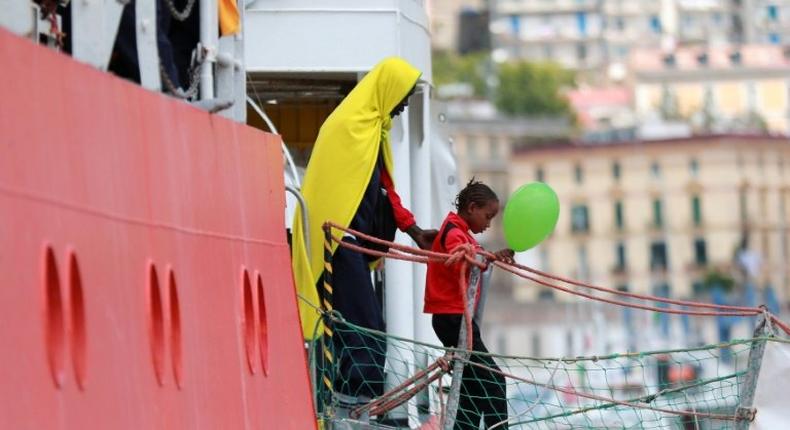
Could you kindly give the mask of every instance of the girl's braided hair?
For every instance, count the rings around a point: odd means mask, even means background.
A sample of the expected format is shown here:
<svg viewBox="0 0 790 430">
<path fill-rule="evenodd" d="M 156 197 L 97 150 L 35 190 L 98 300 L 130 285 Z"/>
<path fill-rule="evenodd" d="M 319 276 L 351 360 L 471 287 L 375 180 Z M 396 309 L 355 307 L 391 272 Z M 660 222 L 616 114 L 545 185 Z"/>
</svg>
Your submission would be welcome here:
<svg viewBox="0 0 790 430">
<path fill-rule="evenodd" d="M 478 206 L 483 206 L 492 200 L 498 201 L 498 198 L 496 194 L 490 187 L 479 181 L 476 181 L 474 176 L 458 194 L 454 203 L 459 212 L 469 207 L 470 203 L 474 203 Z"/>
</svg>

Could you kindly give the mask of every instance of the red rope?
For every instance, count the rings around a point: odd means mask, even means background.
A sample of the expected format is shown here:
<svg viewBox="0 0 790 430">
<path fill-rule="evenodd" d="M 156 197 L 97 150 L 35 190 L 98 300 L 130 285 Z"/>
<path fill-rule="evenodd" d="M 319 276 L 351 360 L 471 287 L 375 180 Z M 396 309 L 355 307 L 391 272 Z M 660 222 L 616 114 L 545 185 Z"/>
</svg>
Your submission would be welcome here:
<svg viewBox="0 0 790 430">
<path fill-rule="evenodd" d="M 592 300 L 620 306 L 663 313 L 700 316 L 754 316 L 765 312 L 761 308 L 713 304 L 665 298 L 621 291 L 589 284 L 540 271 L 517 263 L 507 263 L 496 259 L 496 255 L 483 250 L 478 252 L 494 262 L 496 266 L 515 275 L 547 287 Z M 485 271 L 487 265 L 474 259 L 466 249 L 458 247 L 448 254 L 425 250 L 383 240 L 328 221 L 325 225 L 352 234 L 358 238 L 389 247 L 391 251 L 385 252 L 373 250 L 343 241 L 332 235 L 332 239 L 340 246 L 373 256 L 423 263 L 434 261 L 454 262 L 462 259 L 464 273 L 469 264 L 473 264 Z M 722 309 L 726 311 L 704 311 L 663 308 L 594 296 L 536 278 L 522 272 L 527 272 L 550 279 L 581 287 L 621 296 L 681 306 L 712 309 Z M 769 319 L 790 337 L 790 327 L 774 315 L 766 312 Z M 459 288 L 465 292 L 468 286 L 464 276 L 460 276 Z M 471 316 L 464 314 L 468 330 L 467 336 L 471 336 Z M 465 307 L 467 303 L 466 294 L 462 293 Z"/>
<path fill-rule="evenodd" d="M 523 273 L 499 261 L 495 261 L 494 264 L 502 269 L 521 277 L 545 286 L 551 288 L 566 292 L 570 294 L 598 301 L 621 306 L 666 313 L 702 316 L 751 316 L 763 313 L 762 309 L 756 308 L 750 311 L 732 312 L 702 311 L 683 310 L 663 308 L 604 298 L 581 292 L 575 291 L 569 288 L 555 285 Z"/>
<path fill-rule="evenodd" d="M 369 235 L 365 234 L 353 229 L 340 226 L 332 222 L 327 222 L 323 225 L 328 226 L 350 234 L 354 236 L 358 239 L 361 239 L 391 248 L 409 254 L 426 257 L 440 261 L 445 261 L 449 258 L 453 258 L 453 253 L 442 253 L 408 246 L 388 241 Z M 476 261 L 471 255 L 464 255 L 468 262 L 477 266 L 483 269 L 487 268 L 487 264 Z M 333 236 L 334 241 L 339 244 L 343 241 Z M 378 255 L 368 252 L 373 250 L 363 248 L 367 251 L 359 251 L 369 253 L 372 255 Z"/>
<path fill-rule="evenodd" d="M 366 410 L 370 412 L 370 415 L 379 416 L 406 402 L 417 393 L 445 374 L 449 369 L 449 357 L 451 354 L 440 358 L 423 370 L 415 373 L 412 377 L 407 379 L 396 387 L 388 391 L 378 398 L 364 405 L 353 410 L 351 413 L 352 418 L 359 418 Z M 414 386 L 399 394 L 397 393 L 407 388 L 414 383 Z M 422 379 L 419 383 L 415 383 L 415 381 Z"/>
<path fill-rule="evenodd" d="M 460 270 L 461 276 L 459 276 L 459 287 L 462 298 L 464 313 L 464 322 L 466 326 L 466 348 L 468 351 L 472 350 L 473 335 L 472 328 L 472 319 L 469 310 L 467 295 L 467 291 L 469 287 L 467 279 L 465 275 L 467 270 L 467 263 L 465 260 L 461 262 L 461 266 Z"/>
<path fill-rule="evenodd" d="M 632 293 L 585 283 L 571 279 L 565 278 L 515 263 L 509 263 L 509 265 L 517 268 L 540 276 L 578 286 L 608 293 L 634 298 L 690 307 L 697 307 L 717 309 L 737 311 L 752 312 L 757 311 L 762 312 L 759 308 L 727 305 L 721 305 L 674 299 L 657 297 L 635 293 Z M 488 258 L 495 259 L 495 255 L 484 250 L 483 254 Z"/>
</svg>

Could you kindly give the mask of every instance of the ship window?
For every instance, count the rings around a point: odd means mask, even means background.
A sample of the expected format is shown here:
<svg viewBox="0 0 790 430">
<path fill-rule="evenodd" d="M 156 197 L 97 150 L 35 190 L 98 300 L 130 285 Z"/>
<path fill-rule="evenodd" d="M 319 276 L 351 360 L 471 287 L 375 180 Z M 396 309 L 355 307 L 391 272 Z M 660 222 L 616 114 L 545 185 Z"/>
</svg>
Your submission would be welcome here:
<svg viewBox="0 0 790 430">
<path fill-rule="evenodd" d="M 73 363 L 77 384 L 80 389 L 84 389 L 85 376 L 86 372 L 86 333 L 84 301 L 81 276 L 76 254 L 70 251 L 68 271 L 70 306 L 71 327 L 70 336 L 71 353 L 73 358 Z"/>
<path fill-rule="evenodd" d="M 257 287 L 259 318 L 259 344 L 262 369 L 264 375 L 268 375 L 268 327 L 266 305 L 263 283 L 261 275 L 258 273 L 257 280 Z"/>
<path fill-rule="evenodd" d="M 180 307 L 175 276 L 173 270 L 171 269 L 168 276 L 169 307 L 170 311 L 170 341 L 172 366 L 176 385 L 180 390 L 182 384 L 182 355 L 181 332 L 181 328 Z"/>
<path fill-rule="evenodd" d="M 150 331 L 150 338 L 153 364 L 156 378 L 159 385 L 163 385 L 164 369 L 164 323 L 162 302 L 157 272 L 154 265 L 150 263 L 149 270 L 149 279 L 148 283 L 149 305 Z"/>
<path fill-rule="evenodd" d="M 65 336 L 64 313 L 57 264 L 52 250 L 49 246 L 45 248 L 44 263 L 45 318 L 46 346 L 48 361 L 52 378 L 56 387 L 60 388 L 62 384 L 64 375 L 63 367 L 65 360 Z"/>
<path fill-rule="evenodd" d="M 249 276 L 247 270 L 243 268 L 243 277 L 242 281 L 243 285 L 243 310 L 244 320 L 243 331 L 247 362 L 250 373 L 255 373 L 254 360 L 255 362 L 255 313 L 253 301 L 253 294 Z"/>
</svg>

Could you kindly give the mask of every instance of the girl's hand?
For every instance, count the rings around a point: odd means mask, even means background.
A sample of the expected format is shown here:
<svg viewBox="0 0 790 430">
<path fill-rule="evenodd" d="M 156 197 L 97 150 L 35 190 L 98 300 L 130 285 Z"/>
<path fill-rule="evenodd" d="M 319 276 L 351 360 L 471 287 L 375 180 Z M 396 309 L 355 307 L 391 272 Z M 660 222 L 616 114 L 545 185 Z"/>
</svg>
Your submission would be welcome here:
<svg viewBox="0 0 790 430">
<path fill-rule="evenodd" d="M 502 249 L 502 250 L 495 252 L 494 255 L 495 255 L 497 260 L 512 264 L 513 263 L 515 262 L 514 259 L 515 252 L 511 249 Z"/>
</svg>

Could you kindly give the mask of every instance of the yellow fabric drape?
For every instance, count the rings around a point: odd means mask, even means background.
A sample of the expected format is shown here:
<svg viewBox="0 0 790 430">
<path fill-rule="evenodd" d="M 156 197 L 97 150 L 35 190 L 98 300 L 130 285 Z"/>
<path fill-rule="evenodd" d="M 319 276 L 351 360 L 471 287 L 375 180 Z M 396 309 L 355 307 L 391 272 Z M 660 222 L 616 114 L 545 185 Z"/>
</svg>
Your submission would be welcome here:
<svg viewBox="0 0 790 430">
<path fill-rule="evenodd" d="M 219 0 L 218 5 L 219 13 L 220 35 L 225 36 L 238 33 L 240 26 L 240 15 L 238 10 L 236 0 Z"/>
<path fill-rule="evenodd" d="M 307 250 L 304 245 L 304 231 L 301 220 L 301 210 L 297 208 L 293 223 L 292 258 L 295 281 L 298 293 L 318 307 L 319 301 L 316 285 L 323 271 L 324 233 L 322 229 L 323 223 L 330 220 L 347 227 L 353 219 L 372 174 L 381 147 L 385 166 L 392 178 L 393 172 L 393 159 L 390 145 L 389 132 L 392 124 L 390 114 L 393 109 L 409 92 L 417 82 L 421 72 L 400 58 L 390 57 L 377 64 L 356 86 L 325 121 L 320 130 L 307 167 L 301 191 L 305 199 L 308 211 L 311 249 Z M 319 316 L 315 309 L 300 300 L 299 307 L 303 333 L 307 339 L 312 338 Z M 332 253 L 337 248 L 337 244 L 332 244 Z"/>
</svg>

